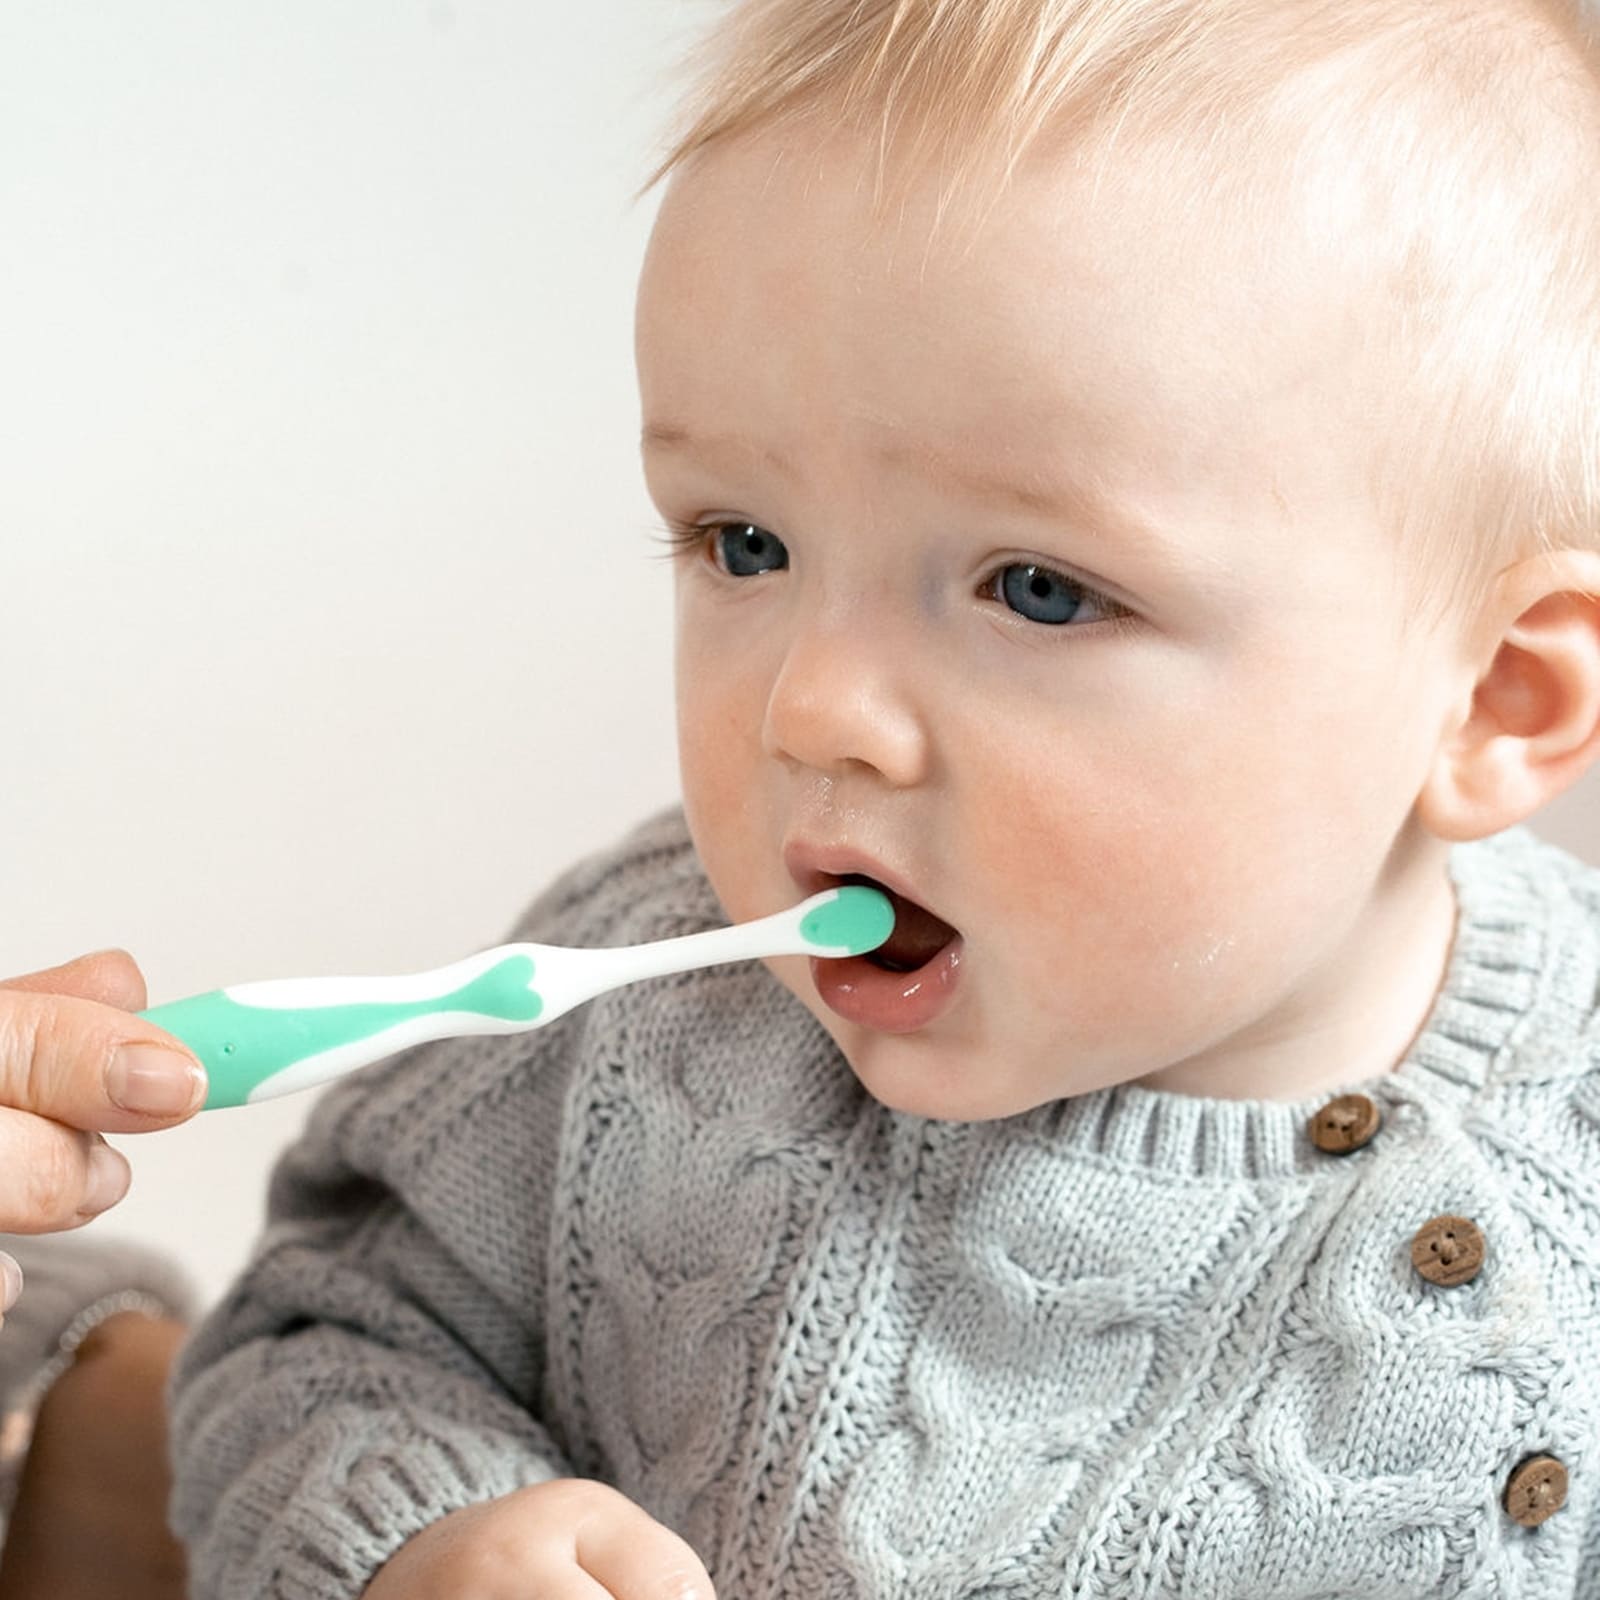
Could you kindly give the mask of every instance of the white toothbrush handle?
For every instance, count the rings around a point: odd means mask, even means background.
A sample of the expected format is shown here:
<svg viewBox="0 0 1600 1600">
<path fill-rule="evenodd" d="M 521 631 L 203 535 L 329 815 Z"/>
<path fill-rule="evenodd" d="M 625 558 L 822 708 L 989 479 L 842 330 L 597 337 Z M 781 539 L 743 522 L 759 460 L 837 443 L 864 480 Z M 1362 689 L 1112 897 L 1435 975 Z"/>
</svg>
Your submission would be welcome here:
<svg viewBox="0 0 1600 1600">
<path fill-rule="evenodd" d="M 155 1007 L 140 1013 L 185 1043 L 206 1067 L 210 1082 L 206 1109 L 245 1104 L 309 1088 L 421 1042 L 452 1036 L 521 1032 L 543 1025 L 597 994 L 643 979 L 739 960 L 794 953 L 839 957 L 878 948 L 893 928 L 893 911 L 885 895 L 861 886 L 844 886 L 812 897 L 797 907 L 749 923 L 644 945 L 587 950 L 525 943 L 500 946 L 430 972 L 394 977 L 288 979 L 239 985 Z"/>
</svg>

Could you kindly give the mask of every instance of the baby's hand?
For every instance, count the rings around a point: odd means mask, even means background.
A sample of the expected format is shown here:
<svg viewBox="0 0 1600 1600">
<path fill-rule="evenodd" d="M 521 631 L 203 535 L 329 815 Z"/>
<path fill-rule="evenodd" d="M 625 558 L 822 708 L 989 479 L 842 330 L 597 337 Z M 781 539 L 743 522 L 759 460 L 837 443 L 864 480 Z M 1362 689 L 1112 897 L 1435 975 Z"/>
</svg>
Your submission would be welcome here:
<svg viewBox="0 0 1600 1600">
<path fill-rule="evenodd" d="M 687 1544 L 618 1492 L 597 1481 L 562 1478 L 452 1513 L 408 1540 L 385 1565 L 363 1593 L 363 1600 L 524 1600 L 531 1595 L 566 1600 L 714 1600 L 713 1586 L 702 1564 Z"/>
</svg>

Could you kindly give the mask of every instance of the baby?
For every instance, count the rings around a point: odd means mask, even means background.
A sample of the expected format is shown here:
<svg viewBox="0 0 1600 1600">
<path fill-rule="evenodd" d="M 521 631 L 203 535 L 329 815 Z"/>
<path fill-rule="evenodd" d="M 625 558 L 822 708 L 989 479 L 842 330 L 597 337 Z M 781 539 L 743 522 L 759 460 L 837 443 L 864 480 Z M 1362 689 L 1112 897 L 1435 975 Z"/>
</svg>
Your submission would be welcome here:
<svg viewBox="0 0 1600 1600">
<path fill-rule="evenodd" d="M 380 1600 L 1172 1597 L 1224 1600 L 1600 1597 L 1600 875 L 1518 828 L 1600 753 L 1600 66 L 1579 12 L 1531 0 L 744 0 L 716 32 L 677 144 L 638 299 L 644 469 L 674 551 L 682 803 L 558 880 L 511 937 L 580 946 L 647 942 L 770 913 L 843 878 L 886 886 L 900 927 L 874 958 L 747 963 L 621 989 L 530 1035 L 429 1045 L 337 1086 L 274 1175 L 269 1226 L 248 1273 L 188 1346 L 175 1381 L 176 1527 L 189 1544 L 194 1600 Z"/>
</svg>

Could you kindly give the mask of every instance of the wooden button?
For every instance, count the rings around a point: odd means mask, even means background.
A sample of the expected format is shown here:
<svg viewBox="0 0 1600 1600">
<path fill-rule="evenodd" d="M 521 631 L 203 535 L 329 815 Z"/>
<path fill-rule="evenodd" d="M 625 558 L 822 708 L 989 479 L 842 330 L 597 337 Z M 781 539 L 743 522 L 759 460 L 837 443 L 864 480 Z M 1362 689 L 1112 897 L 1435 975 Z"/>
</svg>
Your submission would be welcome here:
<svg viewBox="0 0 1600 1600">
<path fill-rule="evenodd" d="M 1327 1153 L 1343 1156 L 1368 1144 L 1381 1126 L 1382 1116 L 1371 1098 L 1361 1094 L 1348 1094 L 1333 1099 L 1313 1116 L 1309 1124 L 1309 1134 L 1314 1146 Z"/>
<path fill-rule="evenodd" d="M 1526 1459 L 1515 1468 L 1507 1482 L 1503 1498 L 1504 1508 L 1516 1522 L 1526 1527 L 1537 1527 L 1565 1505 L 1568 1487 L 1568 1473 L 1561 1460 L 1545 1455 L 1536 1455 Z"/>
<path fill-rule="evenodd" d="M 1473 1279 L 1481 1269 L 1486 1255 L 1486 1245 L 1482 1233 L 1471 1219 L 1452 1215 L 1441 1215 L 1424 1224 L 1415 1235 L 1411 1247 L 1411 1260 L 1416 1271 L 1427 1280 L 1444 1287 L 1456 1287 Z"/>
</svg>

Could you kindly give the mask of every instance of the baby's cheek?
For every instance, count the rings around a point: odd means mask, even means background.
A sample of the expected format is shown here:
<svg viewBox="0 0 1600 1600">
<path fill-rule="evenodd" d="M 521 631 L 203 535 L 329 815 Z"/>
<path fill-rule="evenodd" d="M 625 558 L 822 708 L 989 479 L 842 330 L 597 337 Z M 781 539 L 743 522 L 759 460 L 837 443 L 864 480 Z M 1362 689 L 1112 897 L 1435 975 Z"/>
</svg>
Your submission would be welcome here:
<svg viewBox="0 0 1600 1600">
<path fill-rule="evenodd" d="M 1058 929 L 1090 939 L 1137 937 L 1141 925 L 1165 929 L 1206 920 L 1195 899 L 1210 888 L 1216 865 L 1216 843 L 1205 808 L 1178 803 L 1185 787 L 1181 774 L 1078 759 L 1054 769 L 991 766 L 974 797 L 979 803 L 968 829 L 980 878 L 992 885 L 996 902 L 1022 925 Z"/>
<path fill-rule="evenodd" d="M 761 783 L 759 738 L 745 729 L 734 706 L 714 694 L 679 695 L 678 700 L 678 766 L 683 789 L 683 810 L 696 851 L 730 922 L 744 922 L 777 910 L 779 901 L 794 888 L 782 874 L 775 845 L 782 831 L 774 832 L 766 818 L 766 793 Z"/>
<path fill-rule="evenodd" d="M 985 860 L 993 865 L 995 927 L 1006 943 L 1022 988 L 1079 1040 L 1130 1041 L 1130 1032 L 1145 1033 L 1144 1045 L 1187 1043 L 1168 1035 L 1232 1024 L 1277 946 L 1288 930 L 1274 912 L 1281 896 L 1294 899 L 1292 870 L 1248 810 L 1183 805 L 1181 789 L 1156 781 L 1092 791 L 1024 784 L 996 793 Z"/>
<path fill-rule="evenodd" d="M 676 665 L 676 698 L 679 759 L 685 788 L 713 803 L 727 803 L 751 782 L 751 764 L 759 755 L 760 713 L 746 676 L 725 663 L 720 671 L 715 657 L 680 641 Z"/>
</svg>

